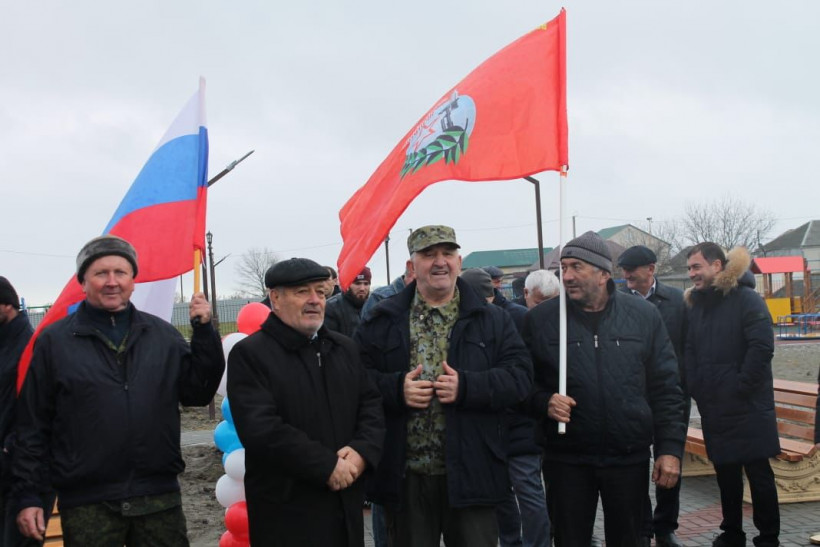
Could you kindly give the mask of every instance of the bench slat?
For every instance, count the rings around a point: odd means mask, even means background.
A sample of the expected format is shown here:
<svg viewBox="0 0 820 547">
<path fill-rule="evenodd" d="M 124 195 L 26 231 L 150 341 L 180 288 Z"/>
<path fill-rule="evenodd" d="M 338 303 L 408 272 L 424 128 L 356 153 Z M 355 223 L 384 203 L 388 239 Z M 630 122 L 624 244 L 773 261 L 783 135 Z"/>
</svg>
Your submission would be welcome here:
<svg viewBox="0 0 820 547">
<path fill-rule="evenodd" d="M 785 422 L 778 420 L 777 425 L 778 431 L 781 437 L 793 437 L 800 440 L 809 441 L 813 440 L 814 432 L 814 428 L 798 424 Z"/>
</svg>

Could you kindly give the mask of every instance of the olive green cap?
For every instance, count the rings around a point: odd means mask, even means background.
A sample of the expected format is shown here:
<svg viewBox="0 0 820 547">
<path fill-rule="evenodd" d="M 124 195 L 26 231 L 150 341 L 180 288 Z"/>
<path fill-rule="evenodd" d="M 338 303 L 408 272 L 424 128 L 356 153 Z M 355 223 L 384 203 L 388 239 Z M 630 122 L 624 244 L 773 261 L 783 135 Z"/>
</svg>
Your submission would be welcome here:
<svg viewBox="0 0 820 547">
<path fill-rule="evenodd" d="M 460 245 L 457 242 L 455 232 L 453 228 L 442 225 L 429 225 L 417 229 L 411 233 L 407 240 L 407 244 L 410 255 L 416 252 L 438 244 L 451 244 L 460 249 Z"/>
</svg>

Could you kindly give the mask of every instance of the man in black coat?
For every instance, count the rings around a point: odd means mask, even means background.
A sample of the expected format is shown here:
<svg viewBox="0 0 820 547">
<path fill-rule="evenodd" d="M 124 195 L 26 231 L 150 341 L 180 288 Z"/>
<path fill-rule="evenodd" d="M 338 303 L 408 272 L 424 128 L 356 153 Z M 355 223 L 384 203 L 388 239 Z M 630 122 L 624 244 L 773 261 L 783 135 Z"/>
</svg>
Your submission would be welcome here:
<svg viewBox="0 0 820 547">
<path fill-rule="evenodd" d="M 626 284 L 625 291 L 645 299 L 655 305 L 660 312 L 675 351 L 685 400 L 685 411 L 684 422 L 688 425 L 691 406 L 691 402 L 687 392 L 683 374 L 683 353 L 686 330 L 686 313 L 682 291 L 662 283 L 655 277 L 657 258 L 654 252 L 646 246 L 636 245 L 625 250 L 618 259 L 618 264 L 623 271 Z M 647 514 L 645 522 L 645 530 L 646 538 L 644 544 L 648 546 L 654 532 L 657 547 L 677 547 L 682 545 L 674 532 L 677 528 L 680 505 L 680 491 L 682 480 L 679 479 L 676 485 L 670 489 L 655 487 L 656 506 L 653 517 L 651 502 L 647 495 Z"/>
<path fill-rule="evenodd" d="M 754 522 L 760 533 L 754 540 L 756 547 L 777 546 L 780 526 L 777 492 L 769 459 L 780 453 L 775 411 L 771 362 L 774 350 L 774 340 L 771 317 L 764 301 L 754 289 L 754 277 L 748 270 L 751 260 L 746 249 L 736 248 L 726 255 L 718 245 L 708 242 L 695 245 L 688 253 L 687 266 L 693 287 L 684 294 L 689 308 L 685 358 L 687 385 L 698 406 L 708 456 L 714 465 L 721 496 L 723 519 L 720 527 L 723 531 L 712 545 L 718 547 L 742 546 L 746 544 L 742 524 L 743 471 L 748 478 L 752 498 Z"/>
<path fill-rule="evenodd" d="M 16 525 L 16 510 L 13 502 L 10 498 L 11 484 L 11 463 L 14 440 L 13 429 L 16 413 L 17 394 L 16 390 L 18 362 L 33 333 L 33 329 L 25 312 L 20 310 L 20 302 L 17 292 L 5 277 L 0 276 L 0 497 L 0 545 L 7 547 L 39 546 L 37 541 L 22 536 Z M 46 497 L 53 506 L 53 493 Z"/>
<path fill-rule="evenodd" d="M 442 534 L 447 545 L 495 547 L 499 539 L 494 506 L 504 499 L 509 489 L 507 466 L 507 435 L 504 410 L 525 399 L 531 387 L 531 366 L 527 351 L 508 314 L 482 299 L 459 277 L 461 262 L 454 230 L 446 226 L 425 226 L 414 231 L 408 238 L 409 266 L 416 279 L 400 293 L 382 301 L 360 325 L 354 336 L 360 346 L 364 362 L 382 393 L 386 422 L 385 454 L 370 488 L 370 499 L 385 506 L 390 547 L 438 547 Z"/>
<path fill-rule="evenodd" d="M 346 290 L 328 299 L 326 305 L 324 326 L 329 329 L 351 337 L 359 323 L 365 303 L 369 297 L 372 274 L 369 267 L 365 267 L 354 279 Z"/>
<path fill-rule="evenodd" d="M 137 309 L 130 300 L 138 273 L 137 253 L 130 243 L 118 237 L 106 235 L 88 241 L 77 256 L 77 279 L 87 297 L 72 314 L 44 328 L 35 342 L 31 363 L 20 395 L 16 425 L 17 441 L 13 463 L 14 491 L 19 509 L 17 522 L 22 534 L 42 541 L 45 531 L 43 494 L 53 486 L 58 495 L 64 539 L 66 547 L 135 544 L 170 547 L 189 545 L 177 476 L 184 470 L 180 447 L 180 405 L 204 406 L 213 398 L 225 368 L 221 342 L 210 321 L 212 309 L 202 293 L 192 295 L 189 311 L 193 331 L 190 344 L 166 321 Z"/>
<path fill-rule="evenodd" d="M 567 301 L 567 332 L 560 332 L 558 297 L 535 306 L 525 317 L 524 338 L 532 354 L 535 371 L 536 389 L 530 400 L 530 411 L 542 421 L 546 439 L 544 463 L 556 547 L 586 547 L 590 545 L 599 495 L 604 509 L 606 545 L 632 546 L 640 544 L 644 518 L 651 444 L 656 448 L 652 480 L 661 488 L 672 488 L 678 480 L 686 433 L 683 420 L 684 402 L 673 348 L 658 310 L 649 302 L 615 291 L 611 277 L 612 261 L 603 239 L 589 231 L 565 244 L 560 256 Z M 567 361 L 566 396 L 559 393 L 559 337 L 567 336 Z M 566 434 L 558 435 L 558 422 L 566 423 Z"/>
<path fill-rule="evenodd" d="M 275 264 L 269 277 L 272 312 L 259 331 L 236 344 L 229 355 L 228 392 L 235 426 L 246 453 L 245 485 L 252 545 L 354 547 L 364 546 L 362 505 L 364 501 L 363 472 L 378 465 L 384 436 L 384 423 L 380 396 L 361 364 L 357 347 L 350 339 L 323 327 L 328 271 L 309 259 L 295 258 Z"/>
</svg>

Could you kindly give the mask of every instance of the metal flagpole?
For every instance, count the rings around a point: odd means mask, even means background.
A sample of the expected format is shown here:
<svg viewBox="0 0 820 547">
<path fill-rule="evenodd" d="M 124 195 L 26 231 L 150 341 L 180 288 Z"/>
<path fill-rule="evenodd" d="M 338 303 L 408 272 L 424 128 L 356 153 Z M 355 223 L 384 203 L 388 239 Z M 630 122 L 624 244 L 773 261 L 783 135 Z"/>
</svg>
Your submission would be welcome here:
<svg viewBox="0 0 820 547">
<path fill-rule="evenodd" d="M 560 253 L 565 243 L 564 230 L 566 203 L 566 166 L 563 166 L 560 172 L 559 197 L 559 264 L 558 268 L 560 289 L 559 294 L 559 395 L 566 396 L 567 389 L 567 327 L 566 294 L 563 283 L 563 272 L 560 262 Z M 566 423 L 558 422 L 558 434 L 566 434 Z"/>
</svg>

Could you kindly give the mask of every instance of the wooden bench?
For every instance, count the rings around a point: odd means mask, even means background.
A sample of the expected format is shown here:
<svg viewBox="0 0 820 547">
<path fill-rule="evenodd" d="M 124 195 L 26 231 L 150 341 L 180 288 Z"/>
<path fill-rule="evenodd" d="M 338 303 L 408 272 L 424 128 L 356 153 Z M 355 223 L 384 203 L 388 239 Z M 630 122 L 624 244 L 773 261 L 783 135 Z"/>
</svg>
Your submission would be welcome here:
<svg viewBox="0 0 820 547">
<path fill-rule="evenodd" d="M 45 541 L 44 542 L 44 547 L 63 547 L 63 539 L 60 516 L 58 510 L 56 502 L 52 514 L 47 524 Z"/>
<path fill-rule="evenodd" d="M 817 397 L 817 386 L 814 384 L 781 380 L 774 380 L 774 396 L 778 430 L 780 437 L 781 454 L 770 460 L 774 474 L 780 503 L 786 503 L 820 500 L 820 453 L 814 443 L 815 408 Z M 683 464 L 683 476 L 692 476 L 714 474 L 714 469 L 707 456 L 702 431 L 698 428 L 689 426 Z M 744 501 L 751 502 L 750 493 L 746 484 L 744 495 Z"/>
</svg>

